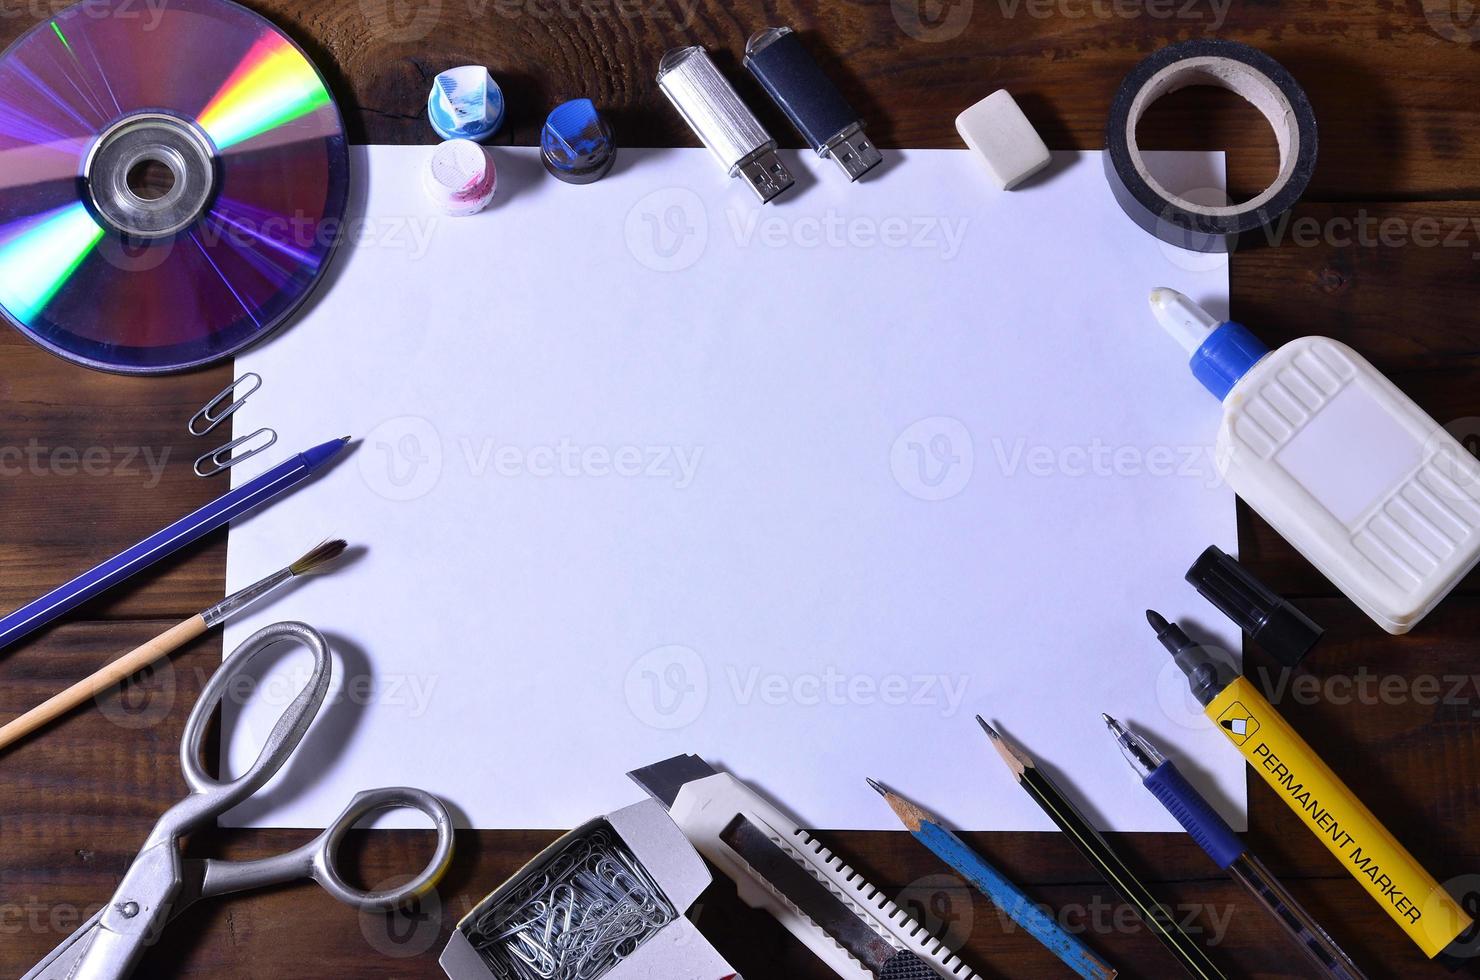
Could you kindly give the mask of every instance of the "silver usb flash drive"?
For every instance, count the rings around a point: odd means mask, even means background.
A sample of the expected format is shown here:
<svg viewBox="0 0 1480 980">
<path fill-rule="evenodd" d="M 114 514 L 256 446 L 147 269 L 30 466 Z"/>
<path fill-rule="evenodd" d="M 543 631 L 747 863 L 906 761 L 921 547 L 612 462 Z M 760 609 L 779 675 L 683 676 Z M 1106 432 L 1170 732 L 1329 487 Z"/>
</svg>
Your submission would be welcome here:
<svg viewBox="0 0 1480 980">
<path fill-rule="evenodd" d="M 661 60 L 657 80 L 660 88 L 684 118 L 690 127 L 731 176 L 742 176 L 764 203 L 770 200 L 793 184 L 794 178 L 775 154 L 776 144 L 701 46 L 672 49 Z"/>
</svg>

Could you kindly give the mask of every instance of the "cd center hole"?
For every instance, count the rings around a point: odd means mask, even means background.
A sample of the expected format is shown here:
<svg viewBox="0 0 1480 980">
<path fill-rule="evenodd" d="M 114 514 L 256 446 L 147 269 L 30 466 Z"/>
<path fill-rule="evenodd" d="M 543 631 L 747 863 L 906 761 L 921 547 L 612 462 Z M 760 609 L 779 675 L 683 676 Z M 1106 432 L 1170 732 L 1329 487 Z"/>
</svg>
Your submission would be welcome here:
<svg viewBox="0 0 1480 980">
<path fill-rule="evenodd" d="M 132 166 L 125 177 L 129 190 L 138 198 L 145 201 L 156 201 L 166 196 L 173 188 L 176 182 L 176 175 L 170 166 L 161 160 L 146 158 Z"/>
</svg>

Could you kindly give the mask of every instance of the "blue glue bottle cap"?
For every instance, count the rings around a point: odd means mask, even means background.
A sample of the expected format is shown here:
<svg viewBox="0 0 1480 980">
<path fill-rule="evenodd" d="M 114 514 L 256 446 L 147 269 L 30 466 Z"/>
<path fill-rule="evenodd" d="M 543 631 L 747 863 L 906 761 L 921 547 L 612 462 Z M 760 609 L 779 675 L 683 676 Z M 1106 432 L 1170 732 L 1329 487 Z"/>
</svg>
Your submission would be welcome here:
<svg viewBox="0 0 1480 980">
<path fill-rule="evenodd" d="M 1167 287 L 1152 290 L 1150 301 L 1153 314 L 1166 331 L 1181 343 L 1190 355 L 1189 365 L 1194 376 L 1221 401 L 1247 371 L 1269 352 L 1269 348 L 1241 324 L 1231 321 L 1220 321 L 1183 294 Z"/>
<path fill-rule="evenodd" d="M 1269 352 L 1268 348 L 1241 324 L 1227 320 L 1218 326 L 1203 344 L 1192 354 L 1190 365 L 1193 375 L 1219 399 L 1223 399 L 1242 376 Z"/>
<path fill-rule="evenodd" d="M 561 103 L 549 115 L 541 133 L 541 159 L 547 171 L 562 181 L 577 184 L 591 183 L 606 175 L 614 163 L 617 149 L 610 124 L 599 113 L 590 99 L 582 98 Z"/>
</svg>

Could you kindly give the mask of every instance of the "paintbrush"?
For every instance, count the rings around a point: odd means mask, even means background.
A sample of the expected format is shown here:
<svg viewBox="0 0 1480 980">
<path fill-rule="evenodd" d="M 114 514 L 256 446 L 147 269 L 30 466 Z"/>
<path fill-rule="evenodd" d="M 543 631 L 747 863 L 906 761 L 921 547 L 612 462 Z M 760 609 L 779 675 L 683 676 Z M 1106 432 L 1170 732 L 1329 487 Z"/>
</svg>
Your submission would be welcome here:
<svg viewBox="0 0 1480 980">
<path fill-rule="evenodd" d="M 345 540 L 330 540 L 317 546 L 290 565 L 231 595 L 200 613 L 182 622 L 0 727 L 0 748 L 4 748 L 55 719 L 67 711 L 90 699 L 233 617 L 293 580 L 325 568 L 346 550 Z"/>
</svg>

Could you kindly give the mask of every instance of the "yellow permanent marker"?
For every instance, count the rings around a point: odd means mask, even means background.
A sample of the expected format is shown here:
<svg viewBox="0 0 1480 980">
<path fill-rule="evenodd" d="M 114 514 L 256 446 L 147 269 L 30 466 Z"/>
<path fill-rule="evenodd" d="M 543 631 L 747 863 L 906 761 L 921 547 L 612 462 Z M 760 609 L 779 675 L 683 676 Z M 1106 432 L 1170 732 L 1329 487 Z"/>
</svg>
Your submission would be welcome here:
<svg viewBox="0 0 1480 980">
<path fill-rule="evenodd" d="M 1473 923 L 1457 902 L 1427 873 L 1282 718 L 1254 685 L 1193 641 L 1181 629 L 1151 610 L 1146 616 L 1186 677 L 1193 693 L 1211 719 L 1261 777 L 1288 804 L 1334 856 L 1427 955 L 1453 961 L 1461 944 L 1456 941 Z"/>
</svg>

